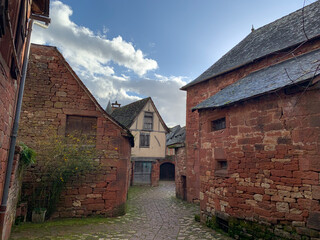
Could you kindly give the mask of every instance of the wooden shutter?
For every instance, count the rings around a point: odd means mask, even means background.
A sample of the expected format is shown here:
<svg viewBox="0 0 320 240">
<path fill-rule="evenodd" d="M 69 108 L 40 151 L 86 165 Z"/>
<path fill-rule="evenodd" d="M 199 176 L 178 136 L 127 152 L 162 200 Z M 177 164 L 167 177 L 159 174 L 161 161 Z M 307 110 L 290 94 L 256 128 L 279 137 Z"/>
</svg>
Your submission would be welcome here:
<svg viewBox="0 0 320 240">
<path fill-rule="evenodd" d="M 97 118 L 96 117 L 78 116 L 67 116 L 66 133 L 66 135 L 70 134 L 79 136 L 84 134 L 85 135 L 95 137 L 96 135 L 97 122 Z"/>
<path fill-rule="evenodd" d="M 15 37 L 15 46 L 17 53 L 18 63 L 20 66 L 17 65 L 14 59 L 14 56 L 12 56 L 11 70 L 11 74 L 13 78 L 17 79 L 18 75 L 18 69 L 21 68 L 22 64 L 22 52 L 24 48 L 25 39 L 26 39 L 27 19 L 27 0 L 22 0 L 19 13 L 19 17 L 17 25 L 17 29 Z"/>
</svg>

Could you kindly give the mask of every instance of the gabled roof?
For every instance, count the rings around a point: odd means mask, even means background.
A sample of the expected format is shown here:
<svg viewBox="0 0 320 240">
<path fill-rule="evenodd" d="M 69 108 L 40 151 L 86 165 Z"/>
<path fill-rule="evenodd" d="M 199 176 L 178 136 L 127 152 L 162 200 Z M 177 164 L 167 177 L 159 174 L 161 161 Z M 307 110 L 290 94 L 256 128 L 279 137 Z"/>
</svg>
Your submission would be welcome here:
<svg viewBox="0 0 320 240">
<path fill-rule="evenodd" d="M 209 98 L 202 102 L 192 109 L 193 110 L 222 107 L 241 101 L 279 90 L 279 89 L 293 85 L 296 85 L 310 79 L 313 79 L 320 75 L 320 49 L 301 55 L 297 57 L 263 69 L 250 74 L 238 81 L 228 86 Z"/>
<path fill-rule="evenodd" d="M 185 90 L 189 87 L 242 66 L 270 54 L 287 48 L 295 46 L 309 39 L 310 39 L 320 36 L 320 1 L 317 1 L 309 5 L 302 9 L 296 11 L 258 29 L 253 31 L 245 38 L 222 57 L 208 69 L 193 81 L 181 88 L 181 90 Z M 307 34 L 308 39 L 306 37 Z"/>
<path fill-rule="evenodd" d="M 123 107 L 115 108 L 112 113 L 111 115 L 120 123 L 128 128 L 130 128 L 133 123 L 143 109 L 149 100 L 158 116 L 160 121 L 167 132 L 169 132 L 169 130 L 156 108 L 151 98 L 152 97 L 148 97 L 143 99 L 124 106 Z"/>
<path fill-rule="evenodd" d="M 36 47 L 41 48 L 50 48 L 54 50 L 58 55 L 60 59 L 66 68 L 70 73 L 75 80 L 87 95 L 94 104 L 95 105 L 97 110 L 101 112 L 104 117 L 108 119 L 112 122 L 119 128 L 120 128 L 125 135 L 127 138 L 128 136 L 131 146 L 133 146 L 134 145 L 133 136 L 130 131 L 130 130 L 114 119 L 103 109 L 94 97 L 81 80 L 73 70 L 71 67 L 57 48 L 53 46 L 48 46 L 35 44 L 31 44 L 31 49 Z"/>
<path fill-rule="evenodd" d="M 141 100 L 140 100 L 124 106 L 122 107 L 116 108 L 113 110 L 111 115 L 120 123 L 128 128 L 132 125 L 136 118 L 142 110 L 150 98 L 146 98 Z"/>
</svg>

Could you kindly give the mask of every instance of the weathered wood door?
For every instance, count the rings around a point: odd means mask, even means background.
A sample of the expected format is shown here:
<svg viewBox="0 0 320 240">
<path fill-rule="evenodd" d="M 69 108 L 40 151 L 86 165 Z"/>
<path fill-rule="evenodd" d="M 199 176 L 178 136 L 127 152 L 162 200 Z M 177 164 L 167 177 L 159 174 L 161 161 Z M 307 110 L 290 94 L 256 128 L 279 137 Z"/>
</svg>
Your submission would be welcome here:
<svg viewBox="0 0 320 240">
<path fill-rule="evenodd" d="M 134 185 L 151 184 L 151 176 L 152 166 L 152 162 L 135 161 L 134 171 L 134 175 L 133 182 Z"/>
</svg>

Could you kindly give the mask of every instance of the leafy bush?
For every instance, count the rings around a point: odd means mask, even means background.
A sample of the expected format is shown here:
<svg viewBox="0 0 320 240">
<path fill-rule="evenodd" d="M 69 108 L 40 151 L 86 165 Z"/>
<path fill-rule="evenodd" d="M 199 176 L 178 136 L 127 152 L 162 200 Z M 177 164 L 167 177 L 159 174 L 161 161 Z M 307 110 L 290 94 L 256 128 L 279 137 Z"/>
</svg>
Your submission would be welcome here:
<svg viewBox="0 0 320 240">
<path fill-rule="evenodd" d="M 75 178 L 95 170 L 98 168 L 99 162 L 99 155 L 95 146 L 95 139 L 84 135 L 70 135 L 66 136 L 54 134 L 50 134 L 48 138 L 38 143 L 38 160 L 37 165 L 40 170 L 35 173 L 36 183 L 34 187 L 33 202 L 33 207 L 40 208 L 46 207 L 49 216 L 53 213 L 59 200 L 62 191 L 66 184 L 71 178 Z"/>
<path fill-rule="evenodd" d="M 18 145 L 20 145 L 22 149 L 20 153 L 20 162 L 23 167 L 26 167 L 30 165 L 35 163 L 36 159 L 36 152 L 34 150 L 23 143 L 22 142 Z"/>
</svg>

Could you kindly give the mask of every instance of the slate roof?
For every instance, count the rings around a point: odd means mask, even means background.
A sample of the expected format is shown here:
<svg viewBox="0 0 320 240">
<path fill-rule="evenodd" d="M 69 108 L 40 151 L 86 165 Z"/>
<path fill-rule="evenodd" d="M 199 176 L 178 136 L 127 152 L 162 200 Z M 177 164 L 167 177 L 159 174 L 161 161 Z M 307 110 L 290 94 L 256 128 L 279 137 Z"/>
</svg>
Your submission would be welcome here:
<svg viewBox="0 0 320 240">
<path fill-rule="evenodd" d="M 143 99 L 124 106 L 122 107 L 117 108 L 113 110 L 111 116 L 123 125 L 128 128 L 131 126 L 135 119 L 142 110 L 144 106 L 145 106 L 149 99 L 152 99 L 149 97 Z"/>
<path fill-rule="evenodd" d="M 181 128 L 181 126 L 179 125 L 177 125 L 171 128 L 169 128 L 170 132 L 166 134 L 166 141 L 167 143 L 169 139 L 170 140 L 173 136 L 174 138 L 174 136 Z"/>
<path fill-rule="evenodd" d="M 263 69 L 250 74 L 238 81 L 228 86 L 209 98 L 197 105 L 192 110 L 223 107 L 237 102 L 275 91 L 288 86 L 300 83 L 319 75 L 320 73 L 320 49 L 301 55 L 297 57 Z"/>
<path fill-rule="evenodd" d="M 166 146 L 170 146 L 171 144 L 171 146 L 175 144 L 183 143 L 185 142 L 186 132 L 186 128 L 184 127 L 181 128 L 179 125 L 179 128 L 175 129 L 176 130 L 172 136 L 168 139 L 167 138 Z"/>
<path fill-rule="evenodd" d="M 301 9 L 279 19 L 252 32 L 245 38 L 228 52 L 197 78 L 193 81 L 181 88 L 181 90 L 185 90 L 189 87 L 244 65 L 265 56 L 280 50 L 297 45 L 307 40 L 305 34 L 307 35 L 309 40 L 320 35 L 320 1 L 317 1 L 305 7 L 303 12 Z M 305 30 L 303 30 L 303 24 Z"/>
<path fill-rule="evenodd" d="M 112 107 L 109 99 L 107 106 L 105 110 L 107 113 L 111 115 L 112 113 Z"/>
</svg>

